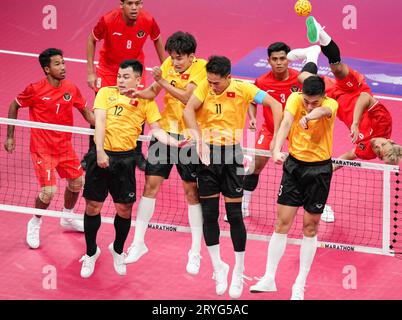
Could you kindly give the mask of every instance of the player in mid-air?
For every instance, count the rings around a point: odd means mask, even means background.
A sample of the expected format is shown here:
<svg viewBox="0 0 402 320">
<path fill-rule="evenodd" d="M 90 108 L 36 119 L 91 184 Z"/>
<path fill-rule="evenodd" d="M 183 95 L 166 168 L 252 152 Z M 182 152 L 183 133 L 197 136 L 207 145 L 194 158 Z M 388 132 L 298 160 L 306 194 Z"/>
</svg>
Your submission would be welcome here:
<svg viewBox="0 0 402 320">
<path fill-rule="evenodd" d="M 184 121 L 192 137 L 196 140 L 198 152 L 202 163 L 197 166 L 197 175 L 198 191 L 202 208 L 204 239 L 212 262 L 217 295 L 222 295 L 227 291 L 228 281 L 229 265 L 221 260 L 219 242 L 220 230 L 218 221 L 220 194 L 224 196 L 225 206 L 229 224 L 231 237 L 235 253 L 235 260 L 229 294 L 233 298 L 239 298 L 243 290 L 243 278 L 246 240 L 247 236 L 242 214 L 241 205 L 244 178 L 243 155 L 240 143 L 242 139 L 248 107 L 251 102 L 259 103 L 272 109 L 274 122 L 274 139 L 282 117 L 282 109 L 281 104 L 264 91 L 252 84 L 231 79 L 231 63 L 228 58 L 221 56 L 211 56 L 206 66 L 207 78 L 199 84 L 189 100 L 183 112 Z"/>
<path fill-rule="evenodd" d="M 272 69 L 255 80 L 255 85 L 260 89 L 265 91 L 282 104 L 282 108 L 284 109 L 287 99 L 292 92 L 300 91 L 301 85 L 298 79 L 299 72 L 288 67 L 288 62 L 287 55 L 290 50 L 289 46 L 282 42 L 276 42 L 269 45 L 267 49 L 268 58 L 268 62 Z M 244 193 L 242 201 L 242 207 L 243 217 L 250 216 L 249 208 L 252 192 L 256 189 L 259 180 L 259 176 L 269 159 L 268 157 L 256 155 L 254 160 L 253 171 L 245 176 L 244 183 Z M 274 125 L 271 108 L 263 108 L 264 122 L 260 131 L 255 145 L 255 149 L 269 151 L 274 133 Z"/>
<path fill-rule="evenodd" d="M 369 87 L 366 83 L 364 76 L 341 61 L 340 49 L 334 41 L 321 26 L 312 15 L 306 21 L 308 38 L 311 43 L 319 42 L 321 47 L 316 45 L 308 48 L 292 50 L 288 55 L 289 60 L 306 59 L 307 71 L 300 74 L 300 82 L 312 74 L 317 74 L 317 61 L 321 50 L 328 59 L 331 70 L 335 76 L 335 80 L 326 78 L 328 96 L 336 99 L 339 104 L 338 117 L 348 128 L 355 147 L 341 155 L 341 159 L 353 160 L 357 158 L 365 160 L 373 159 L 377 157 L 387 164 L 398 165 L 402 155 L 402 147 L 391 139 L 392 125 L 392 118 L 389 112 L 382 103 L 374 98 Z M 321 217 L 325 222 L 334 222 L 334 212 L 330 210 Z M 334 166 L 335 171 L 340 166 Z"/>
<path fill-rule="evenodd" d="M 117 86 L 105 87 L 100 90 L 94 102 L 95 122 L 95 135 L 96 151 L 90 151 L 88 158 L 88 164 L 83 195 L 86 200 L 84 223 L 86 246 L 86 254 L 81 258 L 82 266 L 80 276 L 86 279 L 93 274 L 96 262 L 101 252 L 96 242 L 97 234 L 101 224 L 100 211 L 109 192 L 112 196 L 116 211 L 114 222 L 115 234 L 115 240 L 108 246 L 113 258 L 115 271 L 120 275 L 126 275 L 126 266 L 124 262 L 125 255 L 123 251 L 124 244 L 130 229 L 132 207 L 136 199 L 136 184 L 134 163 L 135 159 L 134 155 L 137 139 L 140 134 L 142 125 L 146 120 L 149 124 L 152 133 L 160 142 L 178 147 L 179 143 L 175 138 L 168 135 L 159 125 L 160 114 L 155 101 L 128 97 L 123 94 L 128 88 L 134 88 L 139 85 L 143 71 L 143 65 L 137 60 L 126 60 L 121 63 L 117 76 Z"/>
<path fill-rule="evenodd" d="M 151 142 L 148 152 L 148 158 L 145 173 L 146 178 L 143 195 L 138 206 L 134 240 L 127 253 L 126 264 L 138 261 L 148 250 L 145 244 L 145 234 L 155 209 L 156 197 L 164 180 L 169 178 L 173 165 L 175 165 L 182 180 L 188 206 L 188 216 L 192 237 L 192 244 L 188 254 L 187 272 L 194 275 L 199 272 L 201 258 L 200 254 L 202 237 L 202 213 L 197 190 L 195 163 L 181 159 L 180 154 L 189 155 L 185 160 L 191 159 L 191 154 L 196 155 L 194 148 L 179 149 L 167 147 L 156 140 Z M 156 67 L 152 70 L 155 82 L 147 89 L 135 93 L 137 97 L 153 99 L 164 89 L 164 108 L 160 122 L 162 128 L 177 139 L 183 140 L 185 127 L 182 117 L 182 113 L 189 98 L 200 82 L 206 78 L 206 61 L 195 56 L 197 44 L 196 39 L 189 33 L 177 31 L 168 38 L 165 48 L 169 55 L 160 68 Z"/>
<path fill-rule="evenodd" d="M 18 95 L 9 107 L 8 118 L 16 119 L 20 108 L 28 108 L 31 121 L 73 126 L 73 108 L 77 108 L 88 123 L 94 125 L 94 115 L 86 106 L 86 101 L 82 96 L 79 89 L 72 83 L 66 79 L 66 69 L 62 51 L 54 48 L 48 48 L 39 55 L 39 62 L 46 76 L 41 80 L 26 87 L 24 91 Z M 35 201 L 35 209 L 47 209 L 57 190 L 56 181 L 56 170 L 60 177 L 68 179 L 64 195 L 64 212 L 71 213 L 76 203 L 83 184 L 83 171 L 77 156 L 73 148 L 71 140 L 71 133 L 40 129 L 31 129 L 30 150 L 34 167 L 41 189 Z M 40 229 L 42 222 L 41 216 L 35 215 L 28 221 L 26 240 L 30 248 L 37 249 L 40 244 Z M 60 225 L 65 228 L 83 232 L 83 225 L 81 220 L 61 218 Z M 5 148 L 10 154 L 15 150 L 14 126 L 8 125 L 7 138 L 5 142 Z"/>
</svg>

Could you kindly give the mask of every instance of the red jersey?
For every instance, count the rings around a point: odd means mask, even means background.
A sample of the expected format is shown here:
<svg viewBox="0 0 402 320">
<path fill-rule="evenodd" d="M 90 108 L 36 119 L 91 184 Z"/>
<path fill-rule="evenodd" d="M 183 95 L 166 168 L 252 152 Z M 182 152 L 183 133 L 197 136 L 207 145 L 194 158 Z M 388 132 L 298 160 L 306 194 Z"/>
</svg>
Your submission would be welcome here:
<svg viewBox="0 0 402 320">
<path fill-rule="evenodd" d="M 365 80 L 364 76 L 353 69 L 349 68 L 349 73 L 343 80 L 335 79 L 335 80 L 325 77 L 327 96 L 337 100 L 339 106 L 337 114 L 338 118 L 346 125 L 349 130 L 353 122 L 355 104 L 361 93 L 365 92 L 372 95 L 371 91 Z M 392 118 L 388 111 L 383 104 L 377 101 L 373 106 L 363 112 L 359 127 L 360 134 L 356 144 L 355 153 L 358 158 L 368 160 L 376 158 L 376 155 L 371 148 L 370 139 L 377 137 L 390 138 L 392 129 Z"/>
<path fill-rule="evenodd" d="M 73 107 L 82 110 L 86 107 L 86 101 L 82 96 L 79 90 L 74 84 L 67 80 L 62 80 L 58 88 L 53 87 L 46 78 L 26 87 L 24 91 L 17 96 L 15 100 L 20 107 L 29 107 L 29 115 L 31 121 L 48 123 L 71 126 L 73 125 Z M 31 129 L 30 151 L 38 153 L 56 154 L 60 154 L 67 151 L 71 146 L 71 133 L 61 132 L 51 130 L 35 129 Z"/>
<path fill-rule="evenodd" d="M 293 69 L 289 69 L 289 76 L 287 80 L 281 81 L 276 79 L 271 71 L 261 76 L 255 80 L 255 85 L 260 89 L 265 91 L 282 104 L 282 109 L 284 110 L 288 96 L 293 92 L 301 91 L 302 86 L 297 79 L 299 72 Z M 265 120 L 264 126 L 272 133 L 274 132 L 274 124 L 273 119 L 272 112 L 271 108 L 263 108 L 263 112 Z"/>
<path fill-rule="evenodd" d="M 143 47 L 148 36 L 155 42 L 160 36 L 160 29 L 154 18 L 150 14 L 143 10 L 141 10 L 134 25 L 129 26 L 124 22 L 122 10 L 120 8 L 112 11 L 101 17 L 97 24 L 93 30 L 93 35 L 97 41 L 104 40 L 100 53 L 100 59 L 98 67 L 103 74 L 110 74 L 116 77 L 120 63 L 124 60 L 129 59 L 137 59 L 144 65 L 144 58 Z"/>
</svg>

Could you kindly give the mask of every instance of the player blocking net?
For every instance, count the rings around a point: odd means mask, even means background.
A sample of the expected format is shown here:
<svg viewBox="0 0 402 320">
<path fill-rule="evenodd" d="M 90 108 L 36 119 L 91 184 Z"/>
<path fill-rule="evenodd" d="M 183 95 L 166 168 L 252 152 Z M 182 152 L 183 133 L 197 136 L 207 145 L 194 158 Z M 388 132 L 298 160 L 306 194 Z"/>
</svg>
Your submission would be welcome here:
<svg viewBox="0 0 402 320">
<path fill-rule="evenodd" d="M 321 223 L 318 239 L 320 247 L 333 249 L 381 254 L 389 255 L 400 251 L 398 228 L 398 203 L 400 187 L 399 167 L 372 163 L 340 160 L 334 159 L 334 163 L 344 166 L 334 173 L 328 202 L 335 214 L 335 221 L 331 223 Z M 72 218 L 72 216 L 62 212 L 66 180 L 57 178 L 57 190 L 48 211 L 34 209 L 34 199 L 40 188 L 35 173 L 35 169 L 29 153 L 30 126 L 56 131 L 64 130 L 72 133 L 73 147 L 78 157 L 86 153 L 88 134 L 93 134 L 93 130 L 73 127 L 67 127 L 0 118 L 0 140 L 5 141 L 7 124 L 15 124 L 16 150 L 11 154 L 0 152 L 1 164 L 0 171 L 0 211 L 13 212 Z M 254 194 L 249 208 L 251 215 L 244 220 L 249 239 L 266 240 L 273 230 L 276 213 L 276 201 L 281 178 L 282 168 L 269 161 L 260 178 L 260 183 Z M 170 179 L 163 185 L 158 197 L 154 215 L 148 227 L 173 232 L 191 232 L 188 223 L 187 210 L 180 178 L 174 169 Z M 289 233 L 289 243 L 299 244 L 301 240 L 302 212 L 297 215 L 295 223 Z M 112 223 L 115 211 L 112 201 L 108 197 L 102 211 L 102 220 Z M 223 220 L 225 209 L 221 204 L 219 221 L 223 235 L 229 236 L 229 224 Z M 74 210 L 76 219 L 81 219 L 85 208 L 85 200 L 80 196 Z M 137 190 L 143 190 L 144 174 L 137 170 Z M 251 156 L 257 152 L 253 149 L 245 149 L 246 153 Z M 269 156 L 269 152 L 257 151 L 259 155 Z M 145 142 L 149 137 L 141 137 Z"/>
</svg>

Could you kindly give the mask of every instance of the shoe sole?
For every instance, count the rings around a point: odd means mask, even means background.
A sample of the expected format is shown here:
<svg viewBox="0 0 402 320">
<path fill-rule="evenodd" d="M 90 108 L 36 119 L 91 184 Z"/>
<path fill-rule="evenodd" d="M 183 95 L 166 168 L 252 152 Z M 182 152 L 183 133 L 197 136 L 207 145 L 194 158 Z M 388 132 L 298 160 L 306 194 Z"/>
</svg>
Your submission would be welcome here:
<svg viewBox="0 0 402 320">
<path fill-rule="evenodd" d="M 140 254 L 139 257 L 134 260 L 130 260 L 126 258 L 124 261 L 124 264 L 129 264 L 134 263 L 140 260 L 140 258 L 144 256 L 147 252 L 148 254 L 149 249 L 147 247 L 142 254 L 141 252 L 141 256 Z"/>
<path fill-rule="evenodd" d="M 307 33 L 307 37 L 310 43 L 314 44 L 315 43 L 318 41 L 318 34 L 317 29 L 315 25 L 314 18 L 311 16 L 306 19 Z"/>
</svg>

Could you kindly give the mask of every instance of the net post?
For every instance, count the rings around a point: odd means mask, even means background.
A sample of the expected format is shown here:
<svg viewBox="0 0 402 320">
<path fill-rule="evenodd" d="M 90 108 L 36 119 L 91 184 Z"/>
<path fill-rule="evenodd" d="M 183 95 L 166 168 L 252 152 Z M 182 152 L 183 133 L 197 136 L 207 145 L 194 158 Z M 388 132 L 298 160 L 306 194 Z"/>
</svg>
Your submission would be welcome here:
<svg viewBox="0 0 402 320">
<path fill-rule="evenodd" d="M 383 178 L 383 224 L 382 222 L 383 227 L 382 234 L 383 234 L 382 239 L 382 250 L 384 255 L 390 255 L 389 244 L 390 246 L 390 222 L 391 218 L 390 213 L 390 208 L 391 194 L 390 190 L 391 186 L 391 170 L 387 168 L 384 169 Z"/>
</svg>

